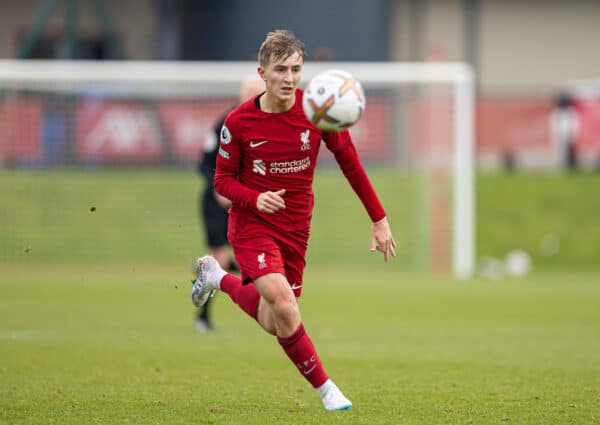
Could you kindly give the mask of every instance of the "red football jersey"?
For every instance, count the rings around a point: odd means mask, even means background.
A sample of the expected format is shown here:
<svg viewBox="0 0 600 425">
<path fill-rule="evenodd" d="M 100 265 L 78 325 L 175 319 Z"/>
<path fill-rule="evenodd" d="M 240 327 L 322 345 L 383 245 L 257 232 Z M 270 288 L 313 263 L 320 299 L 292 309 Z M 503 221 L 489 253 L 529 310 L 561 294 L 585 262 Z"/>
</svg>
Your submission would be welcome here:
<svg viewBox="0 0 600 425">
<path fill-rule="evenodd" d="M 336 133 L 322 132 L 307 119 L 302 108 L 302 91 L 298 88 L 294 105 L 290 110 L 280 113 L 268 113 L 260 110 L 256 96 L 235 109 L 229 114 L 222 129 L 215 178 L 217 192 L 233 201 L 230 216 L 236 229 L 240 223 L 265 224 L 272 228 L 288 231 L 308 230 L 314 203 L 312 185 L 319 149 L 322 140 L 334 154 L 344 173 L 367 209 L 372 221 L 378 221 L 386 215 L 360 163 L 348 131 Z M 260 213 L 256 207 L 256 200 L 259 194 L 266 191 L 275 191 L 286 189 L 284 196 L 286 208 L 273 214 Z"/>
</svg>

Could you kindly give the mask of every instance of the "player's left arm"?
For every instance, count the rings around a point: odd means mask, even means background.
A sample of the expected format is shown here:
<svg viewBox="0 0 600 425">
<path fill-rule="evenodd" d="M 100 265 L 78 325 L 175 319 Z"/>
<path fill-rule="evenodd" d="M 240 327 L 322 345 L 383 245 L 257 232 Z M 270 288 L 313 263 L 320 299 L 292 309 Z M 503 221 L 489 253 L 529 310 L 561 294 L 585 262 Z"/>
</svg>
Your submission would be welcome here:
<svg viewBox="0 0 600 425">
<path fill-rule="evenodd" d="M 358 156 L 355 146 L 349 139 L 338 148 L 331 149 L 343 173 L 353 189 L 365 207 L 372 221 L 371 232 L 371 251 L 379 251 L 383 253 L 385 262 L 389 256 L 396 257 L 396 243 L 394 239 L 383 207 Z"/>
</svg>

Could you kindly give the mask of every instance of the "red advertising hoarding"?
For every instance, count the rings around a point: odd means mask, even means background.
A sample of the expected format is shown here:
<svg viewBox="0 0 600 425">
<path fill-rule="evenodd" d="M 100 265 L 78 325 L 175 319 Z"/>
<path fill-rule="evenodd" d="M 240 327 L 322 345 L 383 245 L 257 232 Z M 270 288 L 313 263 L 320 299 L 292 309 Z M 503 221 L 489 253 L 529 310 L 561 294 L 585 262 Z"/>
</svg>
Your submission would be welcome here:
<svg viewBox="0 0 600 425">
<path fill-rule="evenodd" d="M 162 144 L 162 138 L 160 126 L 155 117 L 152 105 L 146 105 L 141 102 L 113 101 L 99 101 L 93 100 L 80 102 L 77 109 L 77 143 L 76 154 L 78 159 L 83 162 L 157 162 L 164 158 Z"/>
<path fill-rule="evenodd" d="M 11 162 L 30 161 L 36 161 L 41 159 L 43 150 L 41 141 L 43 112 L 42 101 L 34 99 L 5 99 L 0 106 L 0 160 Z"/>
<path fill-rule="evenodd" d="M 551 152 L 552 148 L 551 117 L 555 106 L 552 99 L 518 98 L 505 99 L 497 98 L 481 98 L 476 104 L 476 147 L 477 153 L 491 153 L 500 154 L 507 153 L 536 152 L 540 154 Z"/>
</svg>

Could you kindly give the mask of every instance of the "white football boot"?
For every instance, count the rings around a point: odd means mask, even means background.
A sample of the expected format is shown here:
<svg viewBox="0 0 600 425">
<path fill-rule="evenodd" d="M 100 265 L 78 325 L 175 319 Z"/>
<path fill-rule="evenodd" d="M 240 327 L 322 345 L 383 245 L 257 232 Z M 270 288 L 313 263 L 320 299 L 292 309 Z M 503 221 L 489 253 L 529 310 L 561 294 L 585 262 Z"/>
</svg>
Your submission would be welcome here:
<svg viewBox="0 0 600 425">
<path fill-rule="evenodd" d="M 326 410 L 332 411 L 343 410 L 348 410 L 352 409 L 352 405 L 351 401 L 346 398 L 339 389 L 334 382 L 329 379 L 316 390 L 321 398 L 321 399 Z"/>
<path fill-rule="evenodd" d="M 194 265 L 194 271 L 197 275 L 197 279 L 193 282 L 191 296 L 192 301 L 195 306 L 199 307 L 203 306 L 214 293 L 215 290 L 220 289 L 220 281 L 227 272 L 221 268 L 218 262 L 212 256 L 204 256 L 195 260 Z"/>
</svg>

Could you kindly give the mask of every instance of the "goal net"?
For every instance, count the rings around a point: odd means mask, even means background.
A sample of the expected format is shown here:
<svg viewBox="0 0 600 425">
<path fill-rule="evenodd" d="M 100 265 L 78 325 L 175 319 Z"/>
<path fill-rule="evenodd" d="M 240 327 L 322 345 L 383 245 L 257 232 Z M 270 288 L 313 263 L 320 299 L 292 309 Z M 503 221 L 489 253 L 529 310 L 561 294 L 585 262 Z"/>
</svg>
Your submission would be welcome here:
<svg viewBox="0 0 600 425">
<path fill-rule="evenodd" d="M 0 64 L 0 167 L 10 170 L 29 169 L 75 169 L 93 172 L 111 171 L 120 168 L 182 168 L 194 166 L 218 118 L 235 103 L 240 81 L 256 72 L 255 62 L 150 62 L 24 61 L 2 60 Z M 474 215 L 473 78 L 469 67 L 460 63 L 388 63 L 324 62 L 305 64 L 302 86 L 319 71 L 330 68 L 345 69 L 362 83 L 367 97 L 366 111 L 351 131 L 360 156 L 383 199 L 399 245 L 399 261 L 408 267 L 453 272 L 460 277 L 469 277 L 474 269 Z M 330 154 L 322 148 L 317 172 L 326 174 L 335 164 Z M 336 190 L 327 194 L 316 177 L 317 214 L 320 200 L 335 201 Z M 349 212 L 333 201 L 331 208 L 343 208 L 329 213 L 342 216 Z M 332 232 L 348 231 L 334 228 L 327 225 Z M 327 242 L 317 238 L 315 245 Z M 341 254 L 349 247 L 339 246 Z"/>
</svg>

